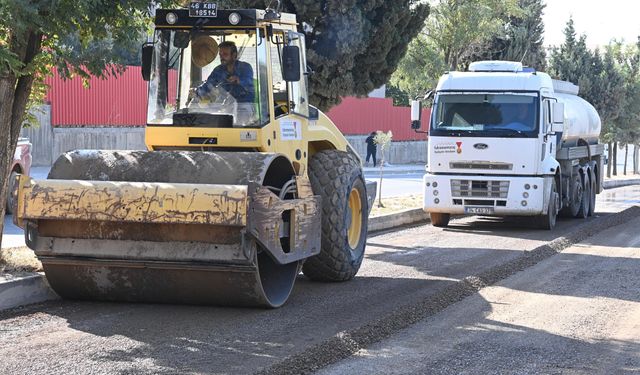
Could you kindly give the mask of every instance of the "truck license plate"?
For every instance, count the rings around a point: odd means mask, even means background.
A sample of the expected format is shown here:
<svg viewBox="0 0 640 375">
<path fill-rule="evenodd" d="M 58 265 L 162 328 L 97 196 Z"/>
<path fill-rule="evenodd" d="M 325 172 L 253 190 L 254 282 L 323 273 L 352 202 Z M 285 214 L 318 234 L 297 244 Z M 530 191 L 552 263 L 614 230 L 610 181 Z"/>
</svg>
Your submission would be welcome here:
<svg viewBox="0 0 640 375">
<path fill-rule="evenodd" d="M 468 214 L 480 214 L 478 215 L 487 214 L 493 214 L 494 212 L 494 208 L 492 207 L 465 207 L 465 213 Z"/>
</svg>

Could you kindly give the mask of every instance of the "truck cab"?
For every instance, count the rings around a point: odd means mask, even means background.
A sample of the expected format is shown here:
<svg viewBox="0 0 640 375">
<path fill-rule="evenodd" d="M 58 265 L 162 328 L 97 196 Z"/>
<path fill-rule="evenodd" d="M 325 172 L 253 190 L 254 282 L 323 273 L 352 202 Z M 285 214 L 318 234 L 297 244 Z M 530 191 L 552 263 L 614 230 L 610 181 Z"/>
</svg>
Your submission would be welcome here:
<svg viewBox="0 0 640 375">
<path fill-rule="evenodd" d="M 424 210 L 430 214 L 434 226 L 447 226 L 451 214 L 466 214 L 500 216 L 532 216 L 545 228 L 554 228 L 556 214 L 563 208 L 585 208 L 585 201 L 595 204 L 595 193 L 600 192 L 600 182 L 594 173 L 601 170 L 602 145 L 598 143 L 600 120 L 594 107 L 577 96 L 577 86 L 564 82 L 552 80 L 549 75 L 523 67 L 520 62 L 486 61 L 471 64 L 468 72 L 450 72 L 441 77 L 436 90 L 429 129 L 427 173 L 424 178 Z M 579 175 L 579 187 L 575 185 L 575 175 Z M 592 207 L 586 206 L 587 215 Z"/>
</svg>

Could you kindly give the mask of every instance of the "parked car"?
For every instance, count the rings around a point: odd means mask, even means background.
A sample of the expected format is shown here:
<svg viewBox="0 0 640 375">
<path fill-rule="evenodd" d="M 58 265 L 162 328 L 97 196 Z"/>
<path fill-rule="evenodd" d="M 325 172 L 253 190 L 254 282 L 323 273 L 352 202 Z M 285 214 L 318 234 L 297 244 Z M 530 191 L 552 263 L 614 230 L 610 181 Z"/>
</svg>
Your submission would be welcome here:
<svg viewBox="0 0 640 375">
<path fill-rule="evenodd" d="M 13 211 L 13 204 L 14 198 L 11 193 L 13 190 L 15 182 L 15 178 L 17 174 L 22 174 L 29 175 L 32 162 L 31 150 L 32 144 L 30 143 L 28 138 L 19 138 L 12 162 L 11 171 L 9 178 L 9 194 L 7 195 L 6 208 L 6 213 L 10 215 Z"/>
</svg>

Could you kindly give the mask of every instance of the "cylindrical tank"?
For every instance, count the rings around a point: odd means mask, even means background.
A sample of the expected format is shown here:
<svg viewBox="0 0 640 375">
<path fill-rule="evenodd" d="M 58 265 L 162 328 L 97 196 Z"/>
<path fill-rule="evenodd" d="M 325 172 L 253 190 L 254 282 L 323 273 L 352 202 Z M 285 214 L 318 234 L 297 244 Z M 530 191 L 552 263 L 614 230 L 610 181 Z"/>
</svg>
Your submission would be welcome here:
<svg viewBox="0 0 640 375">
<path fill-rule="evenodd" d="M 564 103 L 565 118 L 564 123 L 564 130 L 562 136 L 562 140 L 565 146 L 569 146 L 576 145 L 579 139 L 584 139 L 590 144 L 597 143 L 601 130 L 601 120 L 595 108 L 589 103 L 577 95 L 556 92 L 556 96 L 559 102 Z"/>
</svg>

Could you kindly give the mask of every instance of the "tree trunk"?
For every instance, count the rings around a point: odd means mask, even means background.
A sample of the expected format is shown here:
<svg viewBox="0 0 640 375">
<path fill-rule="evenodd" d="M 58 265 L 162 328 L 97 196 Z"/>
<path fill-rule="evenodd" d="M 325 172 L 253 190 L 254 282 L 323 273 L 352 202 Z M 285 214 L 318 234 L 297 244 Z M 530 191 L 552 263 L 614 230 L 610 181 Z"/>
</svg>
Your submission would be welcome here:
<svg viewBox="0 0 640 375">
<path fill-rule="evenodd" d="M 608 156 L 607 169 L 607 177 L 610 178 L 611 178 L 612 172 L 612 142 L 608 142 L 608 148 L 607 152 Z"/>
<path fill-rule="evenodd" d="M 633 145 L 633 174 L 638 174 L 638 156 L 640 156 L 640 154 L 638 151 L 638 147 L 639 145 L 637 143 Z"/>
<path fill-rule="evenodd" d="M 628 157 L 628 145 L 629 144 L 625 145 L 625 150 L 624 167 L 624 171 L 623 173 L 626 177 L 627 173 Z"/>
<path fill-rule="evenodd" d="M 384 208 L 384 204 L 383 206 L 381 199 L 382 193 L 383 172 L 384 160 L 384 154 L 382 149 L 381 152 L 381 158 L 379 162 L 380 171 L 380 175 L 378 187 L 379 187 L 378 194 L 378 207 L 383 208 Z"/>
<path fill-rule="evenodd" d="M 613 175 L 615 176 L 619 175 L 617 173 L 617 156 L 618 142 L 614 142 L 613 147 L 613 161 L 612 159 L 613 166 Z"/>
<path fill-rule="evenodd" d="M 0 75 L 0 177 L 1 181 L 0 188 L 0 219 L 0 241 L 1 245 L 4 226 L 4 220 L 7 196 L 8 178 L 12 162 L 32 87 L 35 78 L 32 72 L 18 77 L 10 70 L 1 70 Z M 35 32 L 29 31 L 19 35 L 11 34 L 8 39 L 8 47 L 23 63 L 26 68 L 40 52 L 41 46 L 42 34 Z"/>
</svg>

